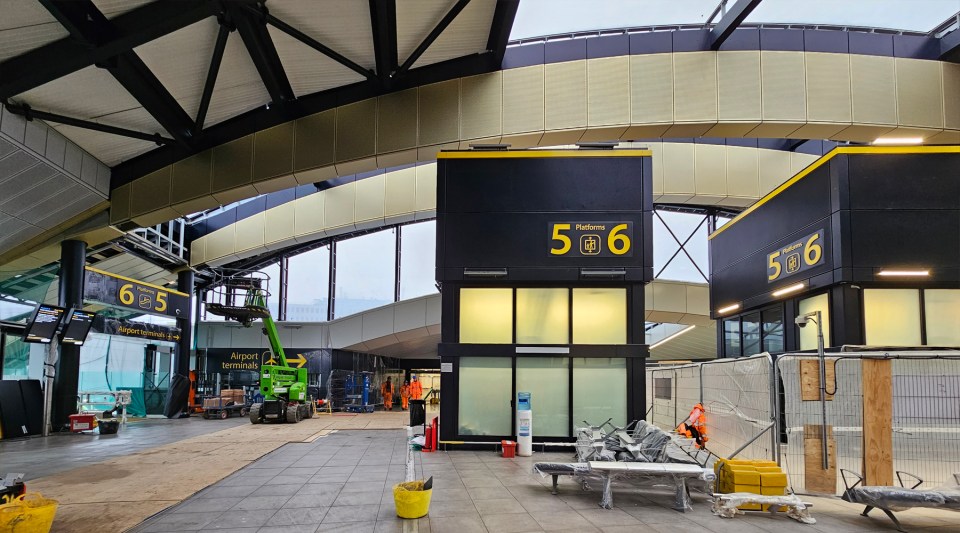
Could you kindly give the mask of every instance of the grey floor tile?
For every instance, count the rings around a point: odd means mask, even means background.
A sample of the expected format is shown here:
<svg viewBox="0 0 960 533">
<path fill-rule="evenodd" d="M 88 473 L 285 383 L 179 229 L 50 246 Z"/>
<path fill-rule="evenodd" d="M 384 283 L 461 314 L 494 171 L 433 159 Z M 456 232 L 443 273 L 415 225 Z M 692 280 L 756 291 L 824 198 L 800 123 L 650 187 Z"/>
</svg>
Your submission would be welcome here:
<svg viewBox="0 0 960 533">
<path fill-rule="evenodd" d="M 304 484 L 269 484 L 259 487 L 253 494 L 253 496 L 289 496 L 297 493 Z"/>
<path fill-rule="evenodd" d="M 231 508 L 244 498 L 234 497 L 232 498 L 209 498 L 188 500 L 182 504 L 173 508 L 171 512 L 175 514 L 218 511 L 222 512 Z"/>
<path fill-rule="evenodd" d="M 431 533 L 485 533 L 488 531 L 479 517 L 469 516 L 453 516 L 449 517 L 430 517 L 430 523 Z"/>
<path fill-rule="evenodd" d="M 481 500 L 475 500 L 474 503 L 481 516 L 492 514 L 524 513 L 528 512 L 521 506 L 519 502 L 512 498 Z"/>
<path fill-rule="evenodd" d="M 264 526 L 274 513 L 268 510 L 231 510 L 222 514 L 204 528 L 207 530 L 224 530 L 231 531 L 242 528 L 260 527 Z"/>
<path fill-rule="evenodd" d="M 575 511 L 569 511 L 565 512 L 540 512 L 530 513 L 532 517 L 536 520 L 545 531 L 552 531 L 564 529 L 571 529 L 576 530 L 581 528 L 586 529 L 593 528 L 593 525 L 585 518 Z"/>
<path fill-rule="evenodd" d="M 376 521 L 367 521 L 369 522 L 355 523 L 321 523 L 317 530 L 317 533 L 373 533 L 376 526 Z"/>
<path fill-rule="evenodd" d="M 499 480 L 492 476 L 486 475 L 472 475 L 468 476 L 464 475 L 461 479 L 465 487 L 469 488 L 492 487 L 499 487 L 506 491 L 506 489 Z"/>
<path fill-rule="evenodd" d="M 187 531 L 201 530 L 202 528 L 222 514 L 222 511 L 210 511 L 208 512 L 169 514 L 164 514 L 152 520 L 140 530 L 143 533 L 161 532 L 174 530 Z"/>
<path fill-rule="evenodd" d="M 310 494 L 297 494 L 289 498 L 285 503 L 282 508 L 286 509 L 291 508 L 303 508 L 326 507 L 333 505 L 337 497 L 335 493 Z"/>
<path fill-rule="evenodd" d="M 484 500 L 510 498 L 513 498 L 513 494 L 504 487 L 475 487 L 471 488 L 467 488 L 466 491 L 473 500 Z"/>
<path fill-rule="evenodd" d="M 282 509 L 278 511 L 266 522 L 266 526 L 312 525 L 315 526 L 321 523 L 328 510 L 328 507 L 315 507 L 313 508 L 300 508 Z"/>
<path fill-rule="evenodd" d="M 321 468 L 320 466 L 312 467 L 305 467 L 297 465 L 285 469 L 278 475 L 283 476 L 304 476 L 311 477 L 319 472 Z"/>
<path fill-rule="evenodd" d="M 556 512 L 571 511 L 575 510 L 568 505 L 562 499 L 549 495 L 545 497 L 518 497 L 517 499 L 524 508 L 529 512 L 539 512 L 554 511 Z"/>
<path fill-rule="evenodd" d="M 347 506 L 370 505 L 378 505 L 380 504 L 383 493 L 382 491 L 370 492 L 350 492 L 342 491 L 333 503 L 334 506 Z"/>
<path fill-rule="evenodd" d="M 222 486 L 218 485 L 208 488 L 195 496 L 201 499 L 223 497 L 244 497 L 248 496 L 258 489 L 260 485 L 249 485 L 245 484 Z"/>
<path fill-rule="evenodd" d="M 431 501 L 429 512 L 429 517 L 473 516 L 480 517 L 476 507 L 473 502 L 469 500 L 455 500 L 453 501 Z"/>
<path fill-rule="evenodd" d="M 297 492 L 298 495 L 303 494 L 339 494 L 344 487 L 344 483 L 310 483 L 302 486 Z"/>
<path fill-rule="evenodd" d="M 598 527 L 641 524 L 639 520 L 627 513 L 619 509 L 584 509 L 578 510 L 579 514 Z"/>
<path fill-rule="evenodd" d="M 252 496 L 245 498 L 231 508 L 234 510 L 270 510 L 274 511 L 281 508 L 290 498 L 290 496 L 284 495 L 278 495 L 276 496 Z"/>
<path fill-rule="evenodd" d="M 489 531 L 500 533 L 514 533 L 537 532 L 543 531 L 539 524 L 528 514 L 490 514 L 486 515 L 482 515 L 482 520 Z"/>
<path fill-rule="evenodd" d="M 330 508 L 322 523 L 326 524 L 346 522 L 375 522 L 379 509 L 379 501 L 378 503 L 367 505 L 339 506 Z"/>
<path fill-rule="evenodd" d="M 312 475 L 303 474 L 293 475 L 285 475 L 281 473 L 274 478 L 264 484 L 265 486 L 274 485 L 305 484 L 314 476 Z"/>
<path fill-rule="evenodd" d="M 383 492 L 385 485 L 383 482 L 375 481 L 367 481 L 363 482 L 351 482 L 344 485 L 342 492 Z"/>
<path fill-rule="evenodd" d="M 299 525 L 275 526 L 266 526 L 259 529 L 256 533 L 314 533 L 320 524 L 312 524 L 308 525 L 304 524 L 297 524 Z"/>
<path fill-rule="evenodd" d="M 435 486 L 433 490 L 431 498 L 433 502 L 444 501 L 467 500 L 471 499 L 470 495 L 467 490 L 461 486 L 458 488 L 439 488 Z"/>
</svg>

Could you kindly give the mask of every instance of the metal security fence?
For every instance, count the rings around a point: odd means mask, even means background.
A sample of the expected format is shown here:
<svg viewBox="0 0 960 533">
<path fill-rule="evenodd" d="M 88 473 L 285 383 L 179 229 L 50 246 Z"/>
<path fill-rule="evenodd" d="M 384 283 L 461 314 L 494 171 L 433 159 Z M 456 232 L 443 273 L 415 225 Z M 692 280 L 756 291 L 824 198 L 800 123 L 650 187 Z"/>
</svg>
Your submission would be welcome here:
<svg viewBox="0 0 960 533">
<path fill-rule="evenodd" d="M 906 351 L 902 352 L 844 352 L 827 354 L 825 366 L 825 417 L 821 411 L 818 357 L 808 354 L 788 354 L 773 358 L 768 354 L 647 370 L 649 422 L 670 431 L 685 419 L 693 405 L 700 401 L 707 410 L 708 448 L 721 457 L 766 458 L 777 460 L 787 474 L 791 488 L 797 493 L 842 493 L 841 469 L 861 473 L 880 463 L 888 478 L 895 471 L 909 472 L 924 480 L 923 489 L 954 483 L 960 468 L 960 352 Z M 882 361 L 883 379 L 864 381 L 877 361 Z M 870 427 L 865 450 L 865 416 Z M 824 448 L 828 462 L 824 469 Z"/>
</svg>

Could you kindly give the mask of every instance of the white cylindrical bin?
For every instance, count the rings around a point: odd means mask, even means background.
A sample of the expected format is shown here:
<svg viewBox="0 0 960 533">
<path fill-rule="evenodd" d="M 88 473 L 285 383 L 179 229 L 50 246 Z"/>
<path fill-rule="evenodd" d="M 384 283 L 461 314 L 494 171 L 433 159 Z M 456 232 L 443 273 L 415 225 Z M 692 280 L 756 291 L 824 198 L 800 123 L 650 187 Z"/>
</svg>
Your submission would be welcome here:
<svg viewBox="0 0 960 533">
<path fill-rule="evenodd" d="M 532 446 L 532 410 L 530 398 L 530 393 L 520 392 L 518 396 L 517 426 L 517 455 L 527 457 L 531 456 L 533 451 Z"/>
</svg>

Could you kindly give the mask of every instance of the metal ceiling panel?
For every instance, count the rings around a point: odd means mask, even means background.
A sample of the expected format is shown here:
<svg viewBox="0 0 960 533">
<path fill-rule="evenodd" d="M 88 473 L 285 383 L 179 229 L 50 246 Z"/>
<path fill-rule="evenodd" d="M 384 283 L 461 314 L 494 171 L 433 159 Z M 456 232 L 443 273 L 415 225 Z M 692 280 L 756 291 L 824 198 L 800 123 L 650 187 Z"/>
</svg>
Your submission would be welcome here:
<svg viewBox="0 0 960 533">
<path fill-rule="evenodd" d="M 113 18 L 152 2 L 153 0 L 92 0 L 95 6 L 109 19 Z"/>
<path fill-rule="evenodd" d="M 124 253 L 96 263 L 96 268 L 104 271 L 150 283 L 160 284 L 163 285 L 176 279 L 176 275 L 165 269 L 141 258 L 128 253 Z"/>
<path fill-rule="evenodd" d="M 310 94 L 335 87 L 346 85 L 364 80 L 364 77 L 288 35 L 268 25 L 268 30 L 283 64 L 284 70 L 295 94 L 298 98 Z"/>
<path fill-rule="evenodd" d="M 496 7 L 496 2 L 484 1 L 471 1 L 414 64 L 412 68 L 420 67 L 468 55 L 484 52 L 487 48 L 487 44 Z"/>
<path fill-rule="evenodd" d="M 205 123 L 206 128 L 239 114 L 270 103 L 271 99 L 239 35 L 233 34 L 228 39 Z"/>
<path fill-rule="evenodd" d="M 50 189 L 46 186 L 58 173 L 54 167 L 43 163 L 39 163 L 22 172 L 12 175 L 0 172 L 0 188 L 5 192 L 0 199 L 0 212 L 10 214 L 17 210 L 23 203 L 23 196 L 31 194 L 37 194 L 37 190 L 42 194 L 46 194 Z"/>
<path fill-rule="evenodd" d="M 712 322 L 707 326 L 698 326 L 694 329 L 670 340 L 655 348 L 651 349 L 651 359 L 658 360 L 689 360 L 712 359 L 717 357 L 717 340 L 716 323 Z"/>
<path fill-rule="evenodd" d="M 18 1 L 14 7 L 12 1 L 3 1 L 0 7 L 2 14 L 0 18 L 0 62 L 70 35 L 56 20 L 39 2 L 27 1 Z"/>
<path fill-rule="evenodd" d="M 211 17 L 136 48 L 135 52 L 159 80 L 191 118 L 195 118 L 212 56 L 219 27 L 217 20 Z M 237 39 L 238 35 L 232 34 L 229 39 Z"/>
<path fill-rule="evenodd" d="M 281 2 L 271 2 L 267 4 L 271 14 L 333 50 L 365 68 L 375 69 L 375 56 L 370 14 L 369 3 L 364 1 L 340 2 L 318 2 L 314 0 L 285 0 Z M 285 68 L 290 70 L 281 52 Z"/>
<path fill-rule="evenodd" d="M 396 10 L 397 36 L 397 49 L 398 63 L 402 64 L 455 4 L 457 0 L 398 0 Z M 491 4 L 494 8 L 496 3 L 483 0 L 478 0 L 470 3 L 478 3 Z M 469 5 L 460 15 L 464 15 L 470 9 Z"/>
</svg>

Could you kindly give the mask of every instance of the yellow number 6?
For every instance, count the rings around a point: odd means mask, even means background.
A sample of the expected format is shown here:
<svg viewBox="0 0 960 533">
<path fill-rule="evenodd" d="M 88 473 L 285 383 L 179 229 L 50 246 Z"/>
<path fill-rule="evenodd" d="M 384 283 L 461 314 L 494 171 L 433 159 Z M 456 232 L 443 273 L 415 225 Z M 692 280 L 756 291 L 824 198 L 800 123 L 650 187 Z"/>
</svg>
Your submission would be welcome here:
<svg viewBox="0 0 960 533">
<path fill-rule="evenodd" d="M 133 284 L 128 283 L 121 286 L 119 290 L 119 294 L 120 302 L 125 305 L 133 305 L 135 298 L 135 296 L 132 290 Z"/>
<path fill-rule="evenodd" d="M 811 236 L 806 243 L 804 250 L 804 261 L 808 266 L 812 266 L 818 263 L 822 256 L 822 246 L 814 243 L 819 239 L 820 234 L 818 233 Z"/>
<path fill-rule="evenodd" d="M 619 224 L 614 226 L 608 235 L 608 247 L 613 254 L 618 255 L 622 255 L 626 253 L 630 250 L 631 243 L 628 236 L 619 232 L 626 230 L 628 226 L 627 224 Z"/>
</svg>

